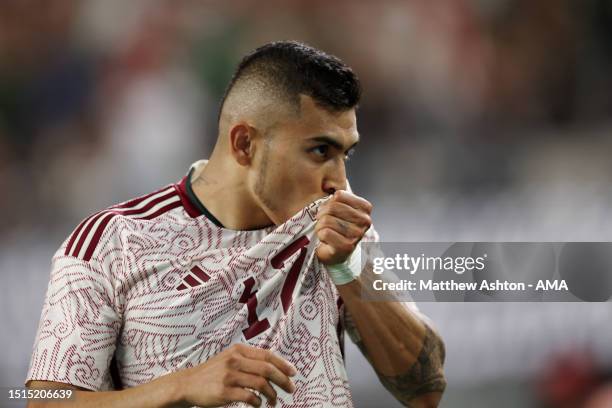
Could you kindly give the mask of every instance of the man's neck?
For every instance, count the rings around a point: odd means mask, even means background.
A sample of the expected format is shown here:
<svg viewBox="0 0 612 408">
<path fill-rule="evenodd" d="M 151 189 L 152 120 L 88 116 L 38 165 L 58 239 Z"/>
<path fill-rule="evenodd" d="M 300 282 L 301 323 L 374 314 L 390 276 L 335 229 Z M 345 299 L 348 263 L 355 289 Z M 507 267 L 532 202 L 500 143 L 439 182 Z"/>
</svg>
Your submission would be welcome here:
<svg viewBox="0 0 612 408">
<path fill-rule="evenodd" d="M 194 194 L 209 212 L 226 228 L 234 230 L 256 230 L 272 225 L 272 222 L 253 200 L 245 185 L 245 177 L 221 162 L 213 158 L 208 162 L 202 162 L 198 163 L 192 174 L 191 183 Z"/>
</svg>

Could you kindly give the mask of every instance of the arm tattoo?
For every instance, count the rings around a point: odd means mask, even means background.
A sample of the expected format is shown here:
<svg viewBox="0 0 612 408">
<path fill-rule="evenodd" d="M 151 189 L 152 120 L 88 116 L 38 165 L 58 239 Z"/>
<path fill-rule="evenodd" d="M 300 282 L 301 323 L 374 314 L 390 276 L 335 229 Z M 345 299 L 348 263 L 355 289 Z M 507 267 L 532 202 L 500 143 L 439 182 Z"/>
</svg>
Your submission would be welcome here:
<svg viewBox="0 0 612 408">
<path fill-rule="evenodd" d="M 442 393 L 446 386 L 446 382 L 443 371 L 443 365 L 445 358 L 445 348 L 441 338 L 425 323 L 426 332 L 422 344 L 421 350 L 414 363 L 405 373 L 394 376 L 384 375 L 375 370 L 383 386 L 399 401 L 407 407 L 412 407 L 414 399 L 424 394 L 435 392 Z M 347 309 L 345 309 L 345 326 L 348 334 L 372 366 L 372 362 Z"/>
<path fill-rule="evenodd" d="M 423 344 L 420 352 L 414 364 L 403 374 L 395 376 L 385 376 L 378 374 L 382 384 L 401 402 L 410 407 L 410 401 L 422 394 L 434 392 L 443 392 L 446 386 L 446 382 L 442 369 L 445 357 L 445 351 L 443 343 L 428 325 L 425 325 L 426 329 L 426 333 L 423 339 Z"/>
</svg>

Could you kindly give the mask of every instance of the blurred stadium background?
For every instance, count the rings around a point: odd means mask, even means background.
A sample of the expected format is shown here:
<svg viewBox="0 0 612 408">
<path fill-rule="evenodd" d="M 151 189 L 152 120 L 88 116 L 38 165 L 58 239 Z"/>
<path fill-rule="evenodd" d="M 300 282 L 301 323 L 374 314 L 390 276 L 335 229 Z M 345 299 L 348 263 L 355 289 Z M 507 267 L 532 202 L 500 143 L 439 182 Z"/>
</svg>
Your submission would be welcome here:
<svg viewBox="0 0 612 408">
<path fill-rule="evenodd" d="M 612 241 L 612 12 L 612 0 L 424 0 L 363 2 L 342 0 L 239 1 L 115 0 L 3 0 L 0 6 L 0 224 L 0 328 L 0 386 L 22 386 L 49 276 L 50 256 L 76 224 L 89 213 L 179 179 L 192 161 L 208 156 L 214 141 L 217 103 L 240 55 L 269 40 L 298 39 L 337 55 L 357 71 L 366 89 L 358 117 L 362 142 L 348 169 L 353 190 L 375 203 L 374 222 L 384 241 Z M 446 342 L 449 386 L 442 407 L 611 407 L 612 373 L 612 309 L 609 303 L 512 303 L 432 304 L 419 305 L 437 324 Z M 348 342 L 348 371 L 357 407 L 400 407 L 388 395 L 356 348 Z"/>
</svg>

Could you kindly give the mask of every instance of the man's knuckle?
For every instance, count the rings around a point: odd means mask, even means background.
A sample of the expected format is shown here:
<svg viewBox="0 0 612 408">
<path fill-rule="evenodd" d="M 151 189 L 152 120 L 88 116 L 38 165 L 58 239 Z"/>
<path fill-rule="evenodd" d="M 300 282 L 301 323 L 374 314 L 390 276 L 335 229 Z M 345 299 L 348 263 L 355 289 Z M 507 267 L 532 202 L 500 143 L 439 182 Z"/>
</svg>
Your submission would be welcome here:
<svg viewBox="0 0 612 408">
<path fill-rule="evenodd" d="M 232 350 L 235 355 L 241 355 L 245 352 L 246 352 L 248 348 L 249 347 L 241 343 L 236 343 L 233 347 L 232 345 Z"/>
<path fill-rule="evenodd" d="M 222 375 L 222 383 L 225 385 L 233 385 L 238 379 L 236 373 L 230 370 L 226 370 Z"/>
<path fill-rule="evenodd" d="M 342 251 L 347 253 L 351 253 L 354 250 L 355 246 L 351 241 L 349 241 L 347 242 L 342 244 Z"/>
<path fill-rule="evenodd" d="M 246 402 L 251 405 L 259 407 L 261 403 L 261 401 L 258 397 L 251 393 L 246 399 Z"/>
<path fill-rule="evenodd" d="M 240 359 L 238 355 L 234 354 L 233 354 L 229 356 L 226 361 L 226 366 L 232 369 L 235 369 L 239 367 L 240 363 Z"/>
<path fill-rule="evenodd" d="M 328 229 L 326 228 L 324 228 L 319 231 L 319 238 L 325 241 L 327 241 L 330 237 L 330 233 Z"/>
<path fill-rule="evenodd" d="M 334 215 L 337 216 L 341 211 L 342 206 L 343 204 L 339 202 L 333 202 L 328 208 L 328 212 L 330 215 Z"/>
<path fill-rule="evenodd" d="M 262 377 L 257 377 L 254 384 L 257 390 L 264 391 L 267 387 L 268 383 L 267 380 Z"/>
<path fill-rule="evenodd" d="M 270 363 L 266 363 L 262 371 L 265 378 L 271 378 L 273 375 L 275 371 L 274 366 Z"/>
<path fill-rule="evenodd" d="M 357 225 L 353 225 L 351 232 L 351 238 L 361 238 L 362 235 L 363 237 L 364 230 L 365 232 L 364 227 Z"/>
<path fill-rule="evenodd" d="M 330 227 L 330 217 L 324 216 L 326 217 L 321 218 L 319 222 L 319 228 L 322 229 Z"/>
</svg>

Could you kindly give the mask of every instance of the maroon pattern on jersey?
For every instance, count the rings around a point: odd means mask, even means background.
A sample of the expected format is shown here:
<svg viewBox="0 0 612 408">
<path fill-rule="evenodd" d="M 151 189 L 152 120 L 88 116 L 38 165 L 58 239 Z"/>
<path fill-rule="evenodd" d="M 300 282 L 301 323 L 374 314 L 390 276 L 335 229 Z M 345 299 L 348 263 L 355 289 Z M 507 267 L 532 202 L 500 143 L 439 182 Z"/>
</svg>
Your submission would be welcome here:
<svg viewBox="0 0 612 408">
<path fill-rule="evenodd" d="M 113 389 L 109 367 L 114 356 L 123 387 L 131 387 L 148 382 L 164 374 L 200 364 L 232 345 L 239 342 L 272 350 L 293 363 L 298 370 L 295 394 L 288 394 L 277 387 L 279 407 L 351 407 L 352 403 L 340 342 L 340 315 L 344 309 L 337 290 L 315 255 L 314 217 L 320 201 L 304 209 L 282 225 L 254 231 L 235 231 L 219 227 L 202 215 L 187 199 L 184 179 L 178 184 L 169 186 L 151 194 L 111 207 L 84 220 L 66 240 L 54 256 L 51 274 L 27 378 L 63 382 L 93 390 Z"/>
</svg>

